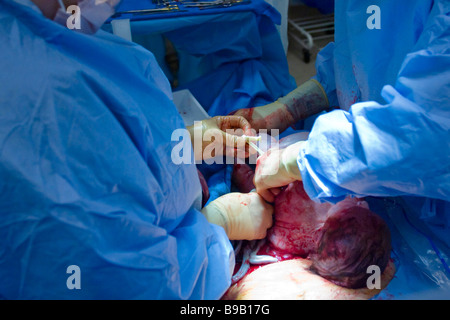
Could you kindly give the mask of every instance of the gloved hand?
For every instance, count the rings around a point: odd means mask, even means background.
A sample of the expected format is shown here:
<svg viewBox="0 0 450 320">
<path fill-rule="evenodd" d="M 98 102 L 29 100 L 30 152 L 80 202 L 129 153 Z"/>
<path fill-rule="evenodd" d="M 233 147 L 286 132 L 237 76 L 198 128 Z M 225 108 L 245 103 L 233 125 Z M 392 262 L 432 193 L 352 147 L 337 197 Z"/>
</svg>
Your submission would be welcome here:
<svg viewBox="0 0 450 320">
<path fill-rule="evenodd" d="M 329 104 L 328 99 L 321 85 L 316 80 L 312 79 L 306 82 L 285 96 L 272 103 L 263 106 L 237 110 L 233 115 L 242 116 L 248 120 L 252 128 L 256 130 L 265 129 L 278 129 L 280 133 L 301 120 L 305 119 L 310 116 L 319 113 L 328 108 Z"/>
<path fill-rule="evenodd" d="M 261 195 L 267 202 L 274 202 L 276 195 L 280 192 L 279 188 L 297 180 L 301 180 L 301 175 L 297 163 L 297 159 L 300 149 L 305 142 L 306 141 L 300 141 L 290 145 L 284 149 L 272 148 L 258 158 L 254 179 L 254 183 L 257 193 Z"/>
<path fill-rule="evenodd" d="M 265 238 L 267 230 L 272 226 L 272 219 L 273 207 L 267 203 L 255 192 L 249 193 L 230 193 L 222 196 L 213 201 L 206 206 L 201 211 L 209 222 L 223 227 L 230 240 L 252 240 Z"/>
<path fill-rule="evenodd" d="M 247 141 L 256 141 L 259 139 L 253 136 L 255 132 L 251 127 L 249 123 L 245 118 L 238 116 L 217 116 L 212 118 L 197 122 L 192 126 L 187 127 L 190 134 L 194 152 L 195 160 L 205 160 L 224 155 L 236 157 L 237 156 L 244 158 L 249 156 L 254 150 L 248 147 Z"/>
</svg>

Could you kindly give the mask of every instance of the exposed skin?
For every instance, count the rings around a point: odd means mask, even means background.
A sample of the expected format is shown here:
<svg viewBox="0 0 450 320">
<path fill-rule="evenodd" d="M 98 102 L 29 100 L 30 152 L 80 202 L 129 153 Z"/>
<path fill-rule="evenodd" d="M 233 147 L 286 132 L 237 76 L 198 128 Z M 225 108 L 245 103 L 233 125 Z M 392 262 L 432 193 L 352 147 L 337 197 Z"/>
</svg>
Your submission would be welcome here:
<svg viewBox="0 0 450 320">
<path fill-rule="evenodd" d="M 322 228 L 328 216 L 328 212 L 332 206 L 330 203 L 318 203 L 311 200 L 304 189 L 302 182 L 297 181 L 288 185 L 276 198 L 275 205 L 274 226 L 269 231 L 267 239 L 274 248 L 284 251 L 306 258 L 311 252 L 315 252 L 319 236 Z"/>
<path fill-rule="evenodd" d="M 60 6 L 58 1 L 56 0 L 32 0 L 33 3 L 37 5 L 43 14 L 43 15 L 49 19 L 54 19 L 56 13 Z M 71 5 L 76 5 L 80 1 L 76 0 L 63 0 L 63 2 L 66 7 L 66 8 Z"/>
<path fill-rule="evenodd" d="M 338 285 L 350 288 L 359 288 L 365 285 L 368 275 L 366 271 L 369 265 L 373 265 L 377 266 L 383 271 L 388 263 L 391 250 L 391 241 L 389 229 L 385 222 L 378 216 L 366 208 L 359 206 L 351 206 L 337 211 L 328 218 L 323 228 L 323 233 L 319 242 L 317 252 L 311 255 L 312 266 L 311 270 L 332 282 Z"/>
<path fill-rule="evenodd" d="M 208 186 L 206 181 L 202 173 L 198 170 L 197 170 L 199 177 L 200 182 L 202 189 L 202 206 L 203 208 L 209 199 L 210 195 Z"/>
<path fill-rule="evenodd" d="M 390 247 L 389 229 L 382 219 L 370 211 L 366 201 L 356 198 L 348 198 L 334 205 L 327 203 L 317 203 L 312 201 L 305 192 L 300 181 L 289 184 L 276 199 L 274 210 L 274 224 L 268 231 L 267 238 L 268 242 L 254 252 L 259 258 L 267 256 L 276 258 L 276 262 L 266 261 L 262 264 L 273 263 L 273 267 L 264 267 L 259 263 L 245 260 L 245 252 L 239 269 L 233 277 L 233 284 L 223 299 L 368 299 L 380 291 L 365 288 L 370 275 L 366 271 L 369 265 L 377 265 L 382 273 L 382 287 L 389 282 L 395 270 L 392 261 L 389 263 Z M 237 169 L 242 172 L 242 180 L 252 171 L 250 167 L 243 165 Z M 277 262 L 292 258 L 296 261 L 281 265 Z"/>
<path fill-rule="evenodd" d="M 353 289 L 341 287 L 310 271 L 311 261 L 306 259 L 299 258 L 273 263 L 260 267 L 247 275 L 237 283 L 231 286 L 222 299 L 225 300 L 366 300 L 371 298 L 377 294 L 387 286 L 394 276 L 395 272 L 395 267 L 394 262 L 390 260 L 387 267 L 381 275 L 380 280 L 380 289 L 375 288 L 371 289 L 365 287 L 358 289 Z"/>
<path fill-rule="evenodd" d="M 250 166 L 246 164 L 234 164 L 232 176 L 232 181 L 234 185 L 238 188 L 239 192 L 246 193 L 251 192 L 255 187 L 253 183 L 254 172 Z"/>
</svg>

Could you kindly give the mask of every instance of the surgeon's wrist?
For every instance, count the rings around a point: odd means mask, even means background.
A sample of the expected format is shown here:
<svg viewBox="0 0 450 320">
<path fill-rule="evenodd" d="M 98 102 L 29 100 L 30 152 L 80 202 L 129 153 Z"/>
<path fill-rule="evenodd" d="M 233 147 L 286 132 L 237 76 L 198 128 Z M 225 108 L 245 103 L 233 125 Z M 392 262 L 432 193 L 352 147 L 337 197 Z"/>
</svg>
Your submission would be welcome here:
<svg viewBox="0 0 450 320">
<path fill-rule="evenodd" d="M 328 109 L 329 105 L 329 102 L 325 91 L 319 82 L 313 79 L 310 79 L 296 89 L 292 91 L 287 95 L 278 99 L 277 101 L 285 105 L 288 111 L 294 119 L 294 123 L 298 122 Z"/>
<path fill-rule="evenodd" d="M 204 215 L 208 222 L 222 227 L 224 228 L 226 234 L 228 235 L 229 231 L 228 221 L 226 211 L 218 204 L 214 202 L 216 201 L 212 201 L 211 203 L 204 207 L 200 212 Z"/>
<path fill-rule="evenodd" d="M 287 147 L 282 151 L 281 160 L 283 168 L 286 173 L 288 177 L 294 180 L 300 180 L 302 179 L 301 175 L 300 170 L 297 163 L 297 158 L 300 150 L 306 141 L 300 141 Z"/>
<path fill-rule="evenodd" d="M 292 114 L 288 109 L 286 105 L 281 103 L 278 99 L 270 104 L 255 108 L 255 112 L 258 117 L 264 119 L 264 125 L 261 126 L 266 129 L 278 129 L 281 133 L 289 127 L 296 123 L 295 117 Z"/>
</svg>

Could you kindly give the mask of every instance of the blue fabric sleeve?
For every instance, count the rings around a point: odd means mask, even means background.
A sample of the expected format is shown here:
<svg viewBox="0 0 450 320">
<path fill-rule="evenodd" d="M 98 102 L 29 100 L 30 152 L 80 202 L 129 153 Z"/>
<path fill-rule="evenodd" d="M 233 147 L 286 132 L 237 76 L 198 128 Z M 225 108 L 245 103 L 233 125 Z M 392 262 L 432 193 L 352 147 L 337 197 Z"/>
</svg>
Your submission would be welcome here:
<svg viewBox="0 0 450 320">
<path fill-rule="evenodd" d="M 335 43 L 331 42 L 323 49 L 318 53 L 316 60 L 316 75 L 312 78 L 319 82 L 322 86 L 326 94 L 329 101 L 329 107 L 331 108 L 339 106 L 336 91 L 335 75 L 334 66 L 334 44 Z"/>
<path fill-rule="evenodd" d="M 448 200 L 450 187 L 450 64 L 450 21 L 448 3 L 438 2 L 433 8 L 426 26 L 413 51 L 406 56 L 394 87 L 386 84 L 381 93 L 387 103 L 383 105 L 373 101 L 354 104 L 349 111 L 337 110 L 321 116 L 316 120 L 308 141 L 298 156 L 298 164 L 302 174 L 306 191 L 314 199 L 338 201 L 348 194 L 363 196 L 371 195 L 378 196 L 415 195 Z M 328 84 L 322 80 L 323 73 L 318 69 L 319 82 Z M 328 94 L 333 89 L 325 86 Z"/>
</svg>

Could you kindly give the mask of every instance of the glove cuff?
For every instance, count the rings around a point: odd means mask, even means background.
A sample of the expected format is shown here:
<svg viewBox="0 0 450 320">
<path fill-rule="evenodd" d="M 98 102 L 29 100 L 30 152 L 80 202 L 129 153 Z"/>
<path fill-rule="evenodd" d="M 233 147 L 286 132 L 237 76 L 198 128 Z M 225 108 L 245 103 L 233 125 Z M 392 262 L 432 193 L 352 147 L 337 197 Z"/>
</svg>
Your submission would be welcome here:
<svg viewBox="0 0 450 320">
<path fill-rule="evenodd" d="M 310 79 L 287 95 L 277 100 L 279 102 L 285 105 L 287 109 L 292 115 L 296 122 L 307 118 L 312 115 L 317 114 L 325 110 L 329 107 L 329 101 L 323 88 L 319 82 L 314 79 Z"/>
<path fill-rule="evenodd" d="M 300 149 L 305 142 L 306 141 L 300 141 L 298 142 L 293 144 L 289 146 L 284 150 L 283 149 L 282 159 L 281 159 L 285 170 L 289 177 L 295 180 L 302 180 L 301 175 L 297 162 L 297 158 L 300 151 Z"/>
<path fill-rule="evenodd" d="M 226 216 L 224 215 L 226 215 L 220 207 L 214 203 L 217 199 L 216 199 L 202 209 L 201 212 L 205 217 L 208 221 L 210 223 L 223 227 L 225 231 L 225 232 L 229 237 L 229 231 L 228 220 Z"/>
</svg>

